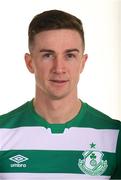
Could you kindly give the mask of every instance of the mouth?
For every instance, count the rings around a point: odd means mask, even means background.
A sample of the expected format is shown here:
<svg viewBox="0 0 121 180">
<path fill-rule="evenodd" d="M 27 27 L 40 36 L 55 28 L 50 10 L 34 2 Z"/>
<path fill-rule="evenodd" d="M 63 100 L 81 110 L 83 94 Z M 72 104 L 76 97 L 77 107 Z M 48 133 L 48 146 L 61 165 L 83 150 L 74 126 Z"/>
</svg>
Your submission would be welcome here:
<svg viewBox="0 0 121 180">
<path fill-rule="evenodd" d="M 64 85 L 70 80 L 51 80 L 49 81 L 56 85 Z"/>
<path fill-rule="evenodd" d="M 64 83 L 69 81 L 67 80 L 49 80 L 52 82 L 59 83 Z"/>
</svg>

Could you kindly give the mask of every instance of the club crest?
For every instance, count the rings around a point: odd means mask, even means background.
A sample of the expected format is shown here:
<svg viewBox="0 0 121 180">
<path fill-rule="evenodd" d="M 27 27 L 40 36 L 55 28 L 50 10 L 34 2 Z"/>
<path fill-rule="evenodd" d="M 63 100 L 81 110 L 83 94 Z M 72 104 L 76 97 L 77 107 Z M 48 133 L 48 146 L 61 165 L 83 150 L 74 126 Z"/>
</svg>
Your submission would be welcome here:
<svg viewBox="0 0 121 180">
<path fill-rule="evenodd" d="M 83 159 L 79 159 L 78 164 L 79 167 L 81 171 L 88 175 L 95 176 L 102 175 L 106 170 L 108 166 L 107 161 L 106 159 L 104 162 L 103 158 L 104 154 L 102 152 L 94 150 L 87 150 L 82 153 L 82 154 L 84 158 Z"/>
</svg>

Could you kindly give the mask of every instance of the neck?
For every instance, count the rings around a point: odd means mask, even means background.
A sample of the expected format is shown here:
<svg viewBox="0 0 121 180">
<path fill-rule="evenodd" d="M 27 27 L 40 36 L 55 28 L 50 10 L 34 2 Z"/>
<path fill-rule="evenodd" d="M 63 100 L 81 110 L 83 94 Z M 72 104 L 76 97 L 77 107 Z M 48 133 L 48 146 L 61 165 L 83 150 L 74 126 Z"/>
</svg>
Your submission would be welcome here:
<svg viewBox="0 0 121 180">
<path fill-rule="evenodd" d="M 62 124 L 67 122 L 75 117 L 78 113 L 81 107 L 81 102 L 76 96 L 68 97 L 63 98 L 58 100 L 53 100 L 47 97 L 41 96 L 37 97 L 37 95 L 34 100 L 34 103 L 35 111 L 39 114 L 47 121 L 50 123 L 55 124 Z"/>
</svg>

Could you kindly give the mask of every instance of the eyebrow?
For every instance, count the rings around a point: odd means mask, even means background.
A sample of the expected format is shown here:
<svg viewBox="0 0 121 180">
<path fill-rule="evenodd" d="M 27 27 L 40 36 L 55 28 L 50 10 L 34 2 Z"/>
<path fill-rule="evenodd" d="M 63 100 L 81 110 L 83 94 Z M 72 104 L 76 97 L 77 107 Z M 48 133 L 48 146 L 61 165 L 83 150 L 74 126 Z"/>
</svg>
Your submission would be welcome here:
<svg viewBox="0 0 121 180">
<path fill-rule="evenodd" d="M 48 49 L 40 49 L 39 53 L 40 52 L 50 52 L 54 53 L 54 50 Z"/>
<path fill-rule="evenodd" d="M 68 52 L 73 52 L 74 51 L 79 53 L 80 52 L 79 49 L 75 48 L 73 49 L 68 49 L 64 52 L 70 53 Z"/>
<path fill-rule="evenodd" d="M 74 51 L 80 53 L 79 49 L 75 48 L 73 49 L 67 49 L 66 48 L 65 53 L 69 53 Z M 55 51 L 50 49 L 40 49 L 39 53 L 40 52 L 46 52 L 55 53 Z"/>
</svg>

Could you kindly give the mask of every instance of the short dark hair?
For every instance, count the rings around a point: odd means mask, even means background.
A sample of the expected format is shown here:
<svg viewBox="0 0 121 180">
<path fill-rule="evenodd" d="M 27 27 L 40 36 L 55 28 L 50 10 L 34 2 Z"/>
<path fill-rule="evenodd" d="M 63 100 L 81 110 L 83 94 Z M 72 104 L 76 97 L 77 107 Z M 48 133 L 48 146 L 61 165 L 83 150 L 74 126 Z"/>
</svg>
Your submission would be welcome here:
<svg viewBox="0 0 121 180">
<path fill-rule="evenodd" d="M 28 38 L 29 48 L 30 48 L 33 43 L 35 35 L 39 33 L 40 32 L 48 30 L 65 29 L 70 29 L 78 31 L 82 39 L 83 44 L 83 48 L 85 46 L 84 33 L 83 26 L 81 20 L 76 17 L 73 15 L 63 11 L 57 10 L 48 10 L 50 11 L 45 11 L 42 13 L 38 14 L 34 17 L 30 23 L 28 31 L 29 40 Z"/>
</svg>

